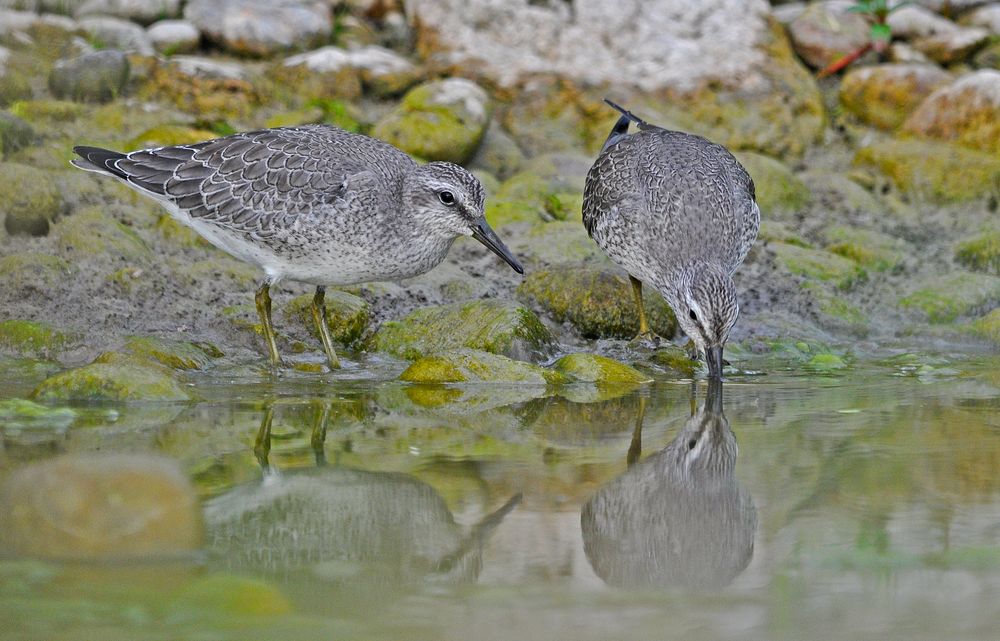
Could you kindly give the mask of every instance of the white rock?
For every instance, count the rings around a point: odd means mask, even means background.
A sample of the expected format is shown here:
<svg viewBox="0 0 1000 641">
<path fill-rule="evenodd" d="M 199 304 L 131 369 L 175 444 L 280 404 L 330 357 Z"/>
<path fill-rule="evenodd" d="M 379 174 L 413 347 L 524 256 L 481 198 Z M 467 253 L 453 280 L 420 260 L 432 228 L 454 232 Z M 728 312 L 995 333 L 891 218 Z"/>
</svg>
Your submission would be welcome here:
<svg viewBox="0 0 1000 641">
<path fill-rule="evenodd" d="M 577 0 L 573 3 L 553 2 L 543 5 L 527 0 L 410 0 L 405 4 L 409 19 L 416 28 L 419 46 L 444 64 L 461 63 L 474 68 L 503 85 L 513 84 L 520 78 L 533 73 L 554 73 L 585 82 L 627 82 L 648 90 L 667 87 L 690 89 L 712 80 L 744 86 L 761 80 L 752 71 L 767 62 L 759 46 L 770 38 L 768 22 L 770 7 L 765 0 L 700 0 L 696 6 L 689 0 L 621 0 L 612 3 L 601 0 Z"/>
<path fill-rule="evenodd" d="M 428 104 L 453 107 L 460 105 L 464 112 L 470 116 L 472 121 L 480 123 L 485 127 L 487 121 L 489 98 L 485 91 L 475 83 L 463 78 L 448 78 L 432 84 L 434 90 L 428 100 Z"/>
<path fill-rule="evenodd" d="M 318 49 L 289 57 L 284 62 L 285 66 L 295 66 L 304 65 L 311 71 L 322 73 L 335 72 L 347 67 L 353 66 L 350 54 L 344 49 L 334 46 L 327 46 Z"/>
<path fill-rule="evenodd" d="M 184 10 L 184 17 L 193 23 L 204 35 L 232 52 L 246 55 L 263 56 L 286 50 L 308 47 L 328 38 L 334 27 L 330 7 L 324 3 L 293 0 L 272 0 L 266 3 L 255 0 L 190 0 Z"/>
<path fill-rule="evenodd" d="M 144 29 L 138 25 L 126 20 L 110 17 L 87 17 L 80 20 L 80 27 L 94 39 L 99 41 L 105 46 L 112 47 L 127 52 L 145 55 L 151 55 L 155 52 Z"/>
<path fill-rule="evenodd" d="M 351 64 L 355 67 L 369 72 L 375 75 L 383 75 L 409 73 L 416 71 L 416 66 L 406 58 L 388 49 L 372 45 L 353 50 L 349 53 Z"/>
<path fill-rule="evenodd" d="M 37 14 L 31 12 L 0 9 L 0 37 L 7 37 L 15 33 L 27 31 L 30 27 L 38 18 Z"/>
<path fill-rule="evenodd" d="M 994 35 L 1000 35 L 1000 4 L 992 4 L 975 9 L 961 17 L 960 22 L 965 25 L 984 28 Z"/>
<path fill-rule="evenodd" d="M 170 62 L 182 73 L 189 76 L 206 78 L 244 80 L 250 77 L 247 69 L 239 63 L 222 61 L 216 59 L 196 56 L 179 55 L 170 57 Z"/>
<path fill-rule="evenodd" d="M 786 25 L 796 18 L 806 9 L 807 5 L 805 2 L 791 2 L 773 7 L 773 15 L 781 23 Z"/>
<path fill-rule="evenodd" d="M 147 29 L 147 35 L 156 51 L 175 53 L 188 53 L 197 49 L 200 39 L 200 34 L 197 28 L 189 22 L 181 20 L 163 20 L 150 25 Z"/>
<path fill-rule="evenodd" d="M 78 30 L 80 26 L 78 22 L 69 16 L 51 13 L 44 13 L 38 16 L 36 23 L 49 27 L 58 29 L 69 32 Z"/>
<path fill-rule="evenodd" d="M 79 17 L 91 15 L 108 15 L 147 24 L 160 19 L 178 16 L 180 12 L 181 0 L 86 0 L 75 10 L 74 15 Z"/>
<path fill-rule="evenodd" d="M 934 13 L 928 9 L 918 6 L 906 6 L 891 13 L 887 21 L 895 37 L 906 39 L 912 39 L 942 34 L 953 33 L 961 28 L 951 21 Z"/>
</svg>

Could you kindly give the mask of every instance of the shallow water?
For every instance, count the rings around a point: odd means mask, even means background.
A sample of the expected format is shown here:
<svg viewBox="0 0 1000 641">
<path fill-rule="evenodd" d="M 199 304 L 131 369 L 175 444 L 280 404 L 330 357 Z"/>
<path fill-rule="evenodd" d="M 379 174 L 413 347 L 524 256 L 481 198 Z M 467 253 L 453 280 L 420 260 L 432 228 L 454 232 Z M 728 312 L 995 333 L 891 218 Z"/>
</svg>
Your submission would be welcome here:
<svg viewBox="0 0 1000 641">
<path fill-rule="evenodd" d="M 7 469 L 62 451 L 151 451 L 178 459 L 202 496 L 207 535 L 205 556 L 182 562 L 118 566 L 55 564 L 21 560 L 0 562 L 0 637 L 12 639 L 655 639 L 996 639 L 1000 623 L 1000 361 L 947 357 L 930 366 L 902 357 L 821 376 L 770 367 L 768 376 L 734 376 L 724 385 L 724 420 L 692 412 L 692 398 L 703 409 L 707 384 L 661 380 L 637 390 L 614 392 L 580 385 L 555 394 L 540 388 L 428 388 L 359 379 L 349 370 L 335 379 L 302 376 L 276 381 L 216 376 L 195 383 L 203 402 L 189 405 L 81 407 L 74 426 L 49 439 L 5 436 Z M 8 381 L 4 396 L 21 389 Z"/>
</svg>

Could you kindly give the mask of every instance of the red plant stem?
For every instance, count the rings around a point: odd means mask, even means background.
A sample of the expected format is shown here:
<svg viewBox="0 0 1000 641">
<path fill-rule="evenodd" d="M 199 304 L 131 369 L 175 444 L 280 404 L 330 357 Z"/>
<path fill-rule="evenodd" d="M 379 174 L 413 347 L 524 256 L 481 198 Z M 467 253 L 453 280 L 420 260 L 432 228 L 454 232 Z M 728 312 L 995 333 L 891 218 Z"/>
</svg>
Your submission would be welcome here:
<svg viewBox="0 0 1000 641">
<path fill-rule="evenodd" d="M 817 75 L 818 80 L 840 71 L 872 49 L 873 45 L 870 41 L 853 52 L 838 59 L 820 71 Z"/>
</svg>

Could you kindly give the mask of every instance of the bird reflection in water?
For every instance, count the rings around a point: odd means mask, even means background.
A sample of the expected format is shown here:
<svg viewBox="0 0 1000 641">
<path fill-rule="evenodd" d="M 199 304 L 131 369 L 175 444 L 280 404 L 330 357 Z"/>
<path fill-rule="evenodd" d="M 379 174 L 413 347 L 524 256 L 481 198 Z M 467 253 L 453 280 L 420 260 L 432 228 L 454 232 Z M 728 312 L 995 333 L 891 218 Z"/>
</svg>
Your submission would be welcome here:
<svg viewBox="0 0 1000 641">
<path fill-rule="evenodd" d="M 624 587 L 674 587 L 697 590 L 719 589 L 731 583 L 747 566 L 752 558 L 757 518 L 751 496 L 736 482 L 734 471 L 738 447 L 722 408 L 722 381 L 710 380 L 705 403 L 687 421 L 676 438 L 661 450 L 639 462 L 643 413 L 641 408 L 627 457 L 628 471 L 599 489 L 583 508 L 581 522 L 586 555 L 596 573 L 609 585 Z"/>
<path fill-rule="evenodd" d="M 266 408 L 253 449 L 264 471 L 263 480 L 236 488 L 206 503 L 205 516 L 211 551 L 231 569 L 287 574 L 301 569 L 335 581 L 341 579 L 377 585 L 404 585 L 430 580 L 457 582 L 474 581 L 481 571 L 483 546 L 494 529 L 522 498 L 519 493 L 473 526 L 458 525 L 445 502 L 434 488 L 410 475 L 394 472 L 375 472 L 328 465 L 323 450 L 330 407 L 326 405 L 317 413 L 310 435 L 316 461 L 316 467 L 276 474 L 269 462 L 273 406 Z"/>
</svg>

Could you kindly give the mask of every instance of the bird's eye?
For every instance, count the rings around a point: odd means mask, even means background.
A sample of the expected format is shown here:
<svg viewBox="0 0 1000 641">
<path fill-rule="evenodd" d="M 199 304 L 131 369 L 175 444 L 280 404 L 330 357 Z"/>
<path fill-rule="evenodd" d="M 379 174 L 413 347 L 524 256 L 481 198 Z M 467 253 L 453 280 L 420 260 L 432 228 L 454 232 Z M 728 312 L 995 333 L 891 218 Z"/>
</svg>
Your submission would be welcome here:
<svg viewBox="0 0 1000 641">
<path fill-rule="evenodd" d="M 443 191 L 438 193 L 439 198 L 442 203 L 447 206 L 451 206 L 455 204 L 455 198 L 453 194 L 449 191 Z"/>
<path fill-rule="evenodd" d="M 691 320 L 696 321 L 697 321 L 697 316 L 694 310 L 689 310 L 689 316 Z"/>
</svg>

